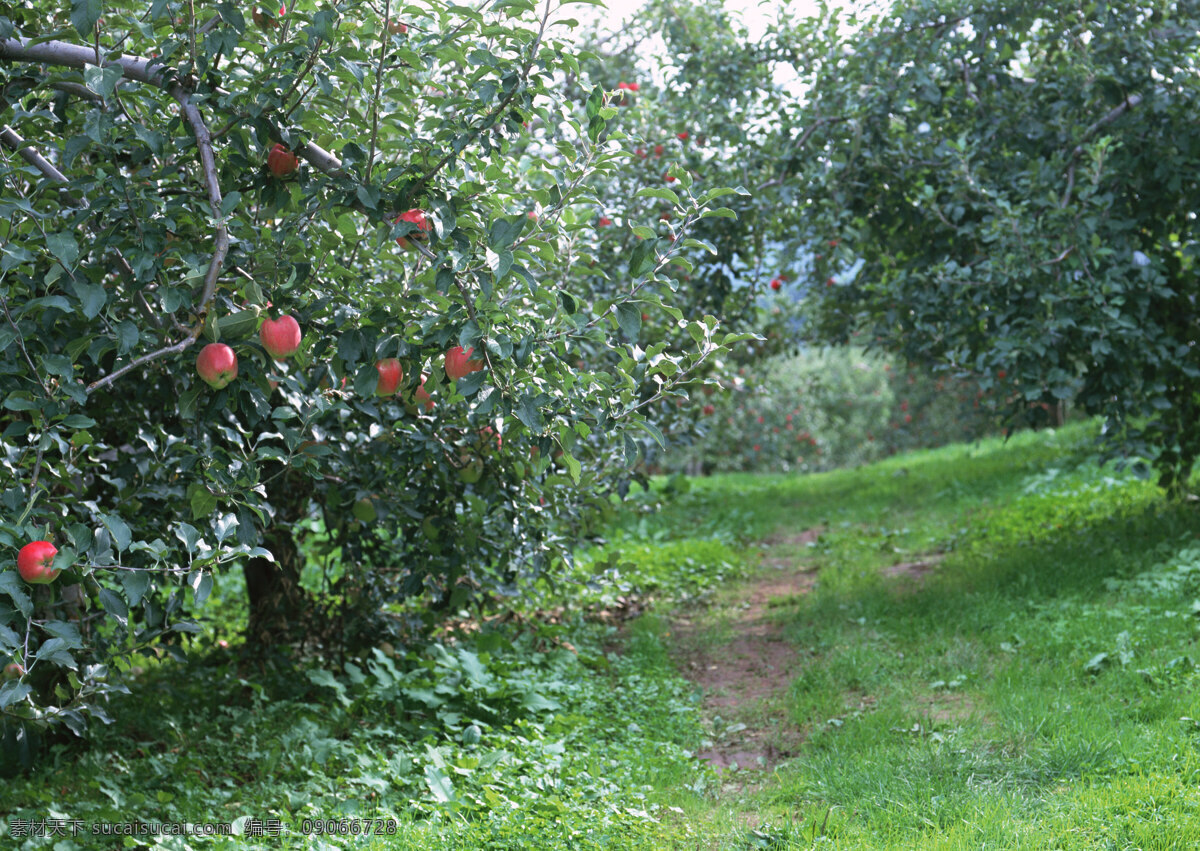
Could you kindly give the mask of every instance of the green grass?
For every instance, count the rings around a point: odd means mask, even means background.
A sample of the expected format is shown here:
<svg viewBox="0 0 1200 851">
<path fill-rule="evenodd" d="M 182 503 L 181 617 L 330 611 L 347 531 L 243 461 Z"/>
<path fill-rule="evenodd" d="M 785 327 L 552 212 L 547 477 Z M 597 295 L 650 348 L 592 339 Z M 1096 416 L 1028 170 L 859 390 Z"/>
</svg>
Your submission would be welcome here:
<svg viewBox="0 0 1200 851">
<path fill-rule="evenodd" d="M 252 670 L 216 649 L 184 665 L 148 665 L 134 694 L 110 707 L 117 723 L 95 731 L 91 743 L 51 747 L 32 774 L 7 781 L 0 803 L 0 836 L 19 819 L 71 818 L 85 822 L 235 822 L 278 818 L 283 838 L 160 839 L 165 848 L 936 848 L 1200 848 L 1200 649 L 1200 544 L 1195 506 L 1166 502 L 1150 483 L 1092 462 L 1089 424 L 1065 429 L 905 455 L 874 466 L 805 477 L 733 475 L 666 483 L 629 504 L 602 541 L 580 550 L 573 582 L 562 583 L 556 621 L 490 627 L 392 656 L 379 652 L 327 670 Z M 814 590 L 776 601 L 769 613 L 799 653 L 783 701 L 784 720 L 805 737 L 797 755 L 772 771 L 720 777 L 691 757 L 715 728 L 702 717 L 697 692 L 672 666 L 670 606 L 689 605 L 688 617 L 703 619 L 706 599 L 737 600 L 739 577 L 755 575 L 763 550 L 772 562 L 802 562 L 817 572 Z M 304 822 L 343 818 L 395 819 L 393 836 L 303 836 Z M 87 836 L 47 839 L 6 837 L 7 848 L 141 848 L 150 841 Z M 634 597 L 661 602 L 621 632 L 578 616 Z M 886 576 L 889 565 L 927 561 L 932 570 Z M 714 607 L 705 640 L 720 647 L 722 613 Z M 811 545 L 795 538 L 807 528 L 821 531 Z"/>
<path fill-rule="evenodd" d="M 771 783 L 736 805 L 768 826 L 714 837 L 712 847 L 810 847 L 824 835 L 840 848 L 1188 848 L 1200 845 L 1200 711 L 1196 669 L 1200 584 L 1194 507 L 1165 502 L 1150 483 L 1089 464 L 1087 435 L 1078 427 L 1057 433 L 1029 433 L 1013 441 L 913 454 L 874 467 L 800 479 L 710 480 L 701 487 L 717 503 L 728 488 L 780 526 L 825 530 L 808 555 L 820 566 L 817 590 L 777 612 L 788 637 L 807 653 L 789 689 L 789 719 L 808 734 L 799 756 L 777 770 Z M 886 577 L 880 567 L 931 558 L 940 559 L 928 575 Z M 716 801 L 710 818 L 718 825 L 727 802 Z"/>
</svg>

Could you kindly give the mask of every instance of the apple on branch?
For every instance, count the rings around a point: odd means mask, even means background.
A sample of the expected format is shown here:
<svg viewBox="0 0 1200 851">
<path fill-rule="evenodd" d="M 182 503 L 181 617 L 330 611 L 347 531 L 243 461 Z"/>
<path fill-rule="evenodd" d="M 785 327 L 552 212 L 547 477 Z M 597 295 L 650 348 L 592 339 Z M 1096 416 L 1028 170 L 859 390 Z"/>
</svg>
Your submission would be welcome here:
<svg viewBox="0 0 1200 851">
<path fill-rule="evenodd" d="M 298 157 L 281 144 L 275 144 L 268 154 L 267 161 L 268 168 L 273 175 L 281 178 L 296 171 L 299 163 Z"/>
<path fill-rule="evenodd" d="M 379 377 L 377 387 L 375 392 L 377 396 L 385 397 L 395 395 L 403 379 L 403 370 L 398 358 L 386 358 L 377 362 L 376 367 Z"/>
<path fill-rule="evenodd" d="M 17 565 L 19 574 L 24 581 L 30 584 L 47 584 L 54 581 L 62 570 L 53 567 L 54 560 L 58 552 L 55 546 L 47 541 L 35 541 L 24 545 L 19 552 L 17 558 Z"/>
<path fill-rule="evenodd" d="M 286 6 L 282 4 L 280 5 L 277 16 L 273 15 L 256 6 L 252 12 L 252 20 L 259 28 L 265 30 L 277 27 L 279 18 L 283 17 L 286 13 Z"/>
<path fill-rule="evenodd" d="M 393 221 L 394 225 L 404 221 L 413 225 L 417 228 L 406 237 L 399 237 L 396 241 L 401 248 L 406 250 L 412 247 L 410 239 L 415 241 L 426 239 L 432 225 L 424 211 L 418 208 L 414 208 L 399 214 Z"/>
<path fill-rule="evenodd" d="M 201 378 L 214 389 L 219 390 L 224 388 L 236 378 L 238 373 L 238 366 L 236 354 L 228 345 L 221 343 L 210 343 L 202 349 L 196 360 L 196 369 Z"/>
<path fill-rule="evenodd" d="M 434 407 L 434 402 L 430 394 L 425 388 L 427 376 L 422 375 L 420 381 L 420 385 L 415 392 L 414 396 L 417 404 L 424 404 L 426 411 L 432 411 Z"/>
<path fill-rule="evenodd" d="M 464 350 L 462 346 L 456 346 L 447 350 L 445 354 L 445 370 L 447 377 L 454 381 L 460 380 L 468 374 L 482 370 L 484 366 L 484 361 L 477 359 L 471 359 L 474 347 Z"/>
<path fill-rule="evenodd" d="M 284 315 L 275 320 L 268 318 L 262 324 L 260 331 L 260 340 L 265 350 L 276 360 L 283 360 L 293 355 L 299 348 L 301 341 L 301 331 L 297 321 L 290 315 Z"/>
</svg>

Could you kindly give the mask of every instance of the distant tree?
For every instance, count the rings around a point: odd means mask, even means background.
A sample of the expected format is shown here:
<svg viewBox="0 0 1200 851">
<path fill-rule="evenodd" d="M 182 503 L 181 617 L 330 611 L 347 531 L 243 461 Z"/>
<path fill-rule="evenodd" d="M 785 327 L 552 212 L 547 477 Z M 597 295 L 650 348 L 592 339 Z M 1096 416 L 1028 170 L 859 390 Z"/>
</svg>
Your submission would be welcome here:
<svg viewBox="0 0 1200 851">
<path fill-rule="evenodd" d="M 1200 454 L 1200 320 L 1196 270 L 1200 156 L 1200 6 L 1194 2 L 1047 4 L 1034 2 L 901 0 L 882 15 L 857 19 L 832 12 L 784 31 L 805 86 L 806 133 L 800 178 L 811 231 L 838 243 L 818 270 L 817 328 L 826 338 L 866 340 L 914 360 L 934 361 L 1003 391 L 1013 416 L 1066 399 L 1106 419 L 1105 435 L 1116 453 L 1152 458 L 1164 488 L 1181 489 Z"/>
</svg>

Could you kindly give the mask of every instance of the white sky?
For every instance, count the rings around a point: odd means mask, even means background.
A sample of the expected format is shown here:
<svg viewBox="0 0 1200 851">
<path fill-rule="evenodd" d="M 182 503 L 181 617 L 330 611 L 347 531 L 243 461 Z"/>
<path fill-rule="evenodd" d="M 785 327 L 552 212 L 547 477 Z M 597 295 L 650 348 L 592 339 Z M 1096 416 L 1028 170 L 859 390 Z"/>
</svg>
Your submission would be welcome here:
<svg viewBox="0 0 1200 851">
<path fill-rule="evenodd" d="M 775 10 L 782 6 L 789 6 L 803 17 L 818 13 L 818 5 L 816 0 L 724 0 L 726 9 L 740 13 L 750 32 L 752 37 L 756 38 L 762 35 L 768 22 L 776 17 Z M 614 26 L 632 17 L 644 4 L 645 0 L 606 0 L 607 16 Z M 589 8 L 581 5 L 573 7 L 572 14 L 583 20 L 586 14 L 583 10 Z M 853 5 L 854 0 L 849 1 L 834 5 Z M 602 14 L 599 9 L 595 9 L 596 14 Z"/>
</svg>

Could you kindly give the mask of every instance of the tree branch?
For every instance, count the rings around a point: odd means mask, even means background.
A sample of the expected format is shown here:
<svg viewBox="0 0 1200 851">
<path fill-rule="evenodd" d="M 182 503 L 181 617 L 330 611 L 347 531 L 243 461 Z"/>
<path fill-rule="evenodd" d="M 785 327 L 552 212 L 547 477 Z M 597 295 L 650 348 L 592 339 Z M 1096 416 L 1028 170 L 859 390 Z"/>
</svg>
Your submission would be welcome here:
<svg viewBox="0 0 1200 851">
<path fill-rule="evenodd" d="M 1128 96 L 1108 113 L 1088 127 L 1075 147 L 1071 151 L 1067 177 L 1067 186 L 1059 205 L 1061 209 L 1065 208 L 1070 202 L 1074 184 L 1076 164 L 1084 152 L 1084 144 L 1102 128 L 1114 122 L 1130 109 L 1139 105 L 1144 99 L 1142 95 L 1134 94 Z"/>
</svg>

